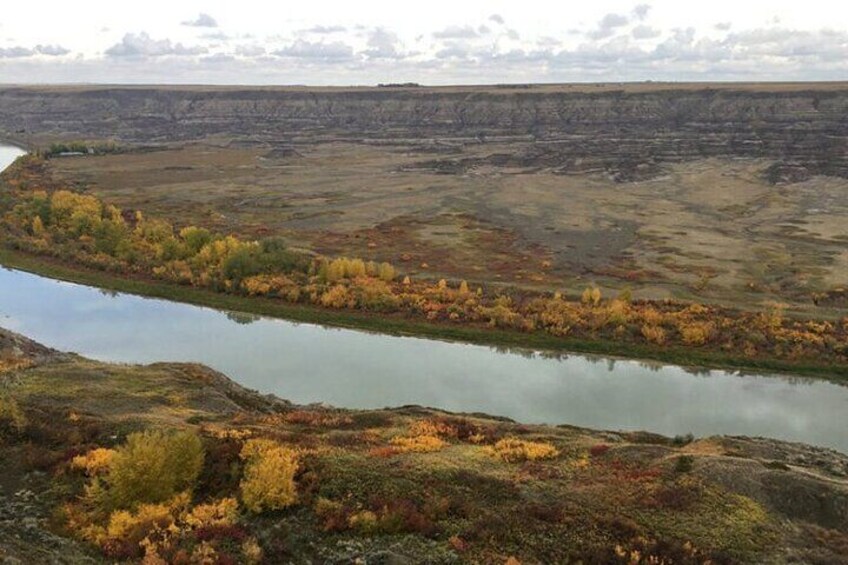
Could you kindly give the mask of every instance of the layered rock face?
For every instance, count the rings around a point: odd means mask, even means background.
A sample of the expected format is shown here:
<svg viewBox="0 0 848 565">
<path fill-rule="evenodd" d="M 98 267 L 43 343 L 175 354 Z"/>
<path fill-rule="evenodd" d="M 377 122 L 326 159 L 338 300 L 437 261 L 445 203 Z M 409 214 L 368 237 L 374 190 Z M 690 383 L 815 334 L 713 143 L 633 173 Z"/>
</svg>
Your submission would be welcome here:
<svg viewBox="0 0 848 565">
<path fill-rule="evenodd" d="M 786 164 L 774 170 L 774 180 L 808 174 L 825 174 L 848 177 L 848 85 L 809 85 L 690 86 L 598 88 L 555 86 L 528 88 L 470 87 L 456 88 L 361 88 L 355 89 L 168 87 L 8 87 L 0 89 L 0 133 L 18 139 L 54 137 L 84 139 L 108 138 L 139 143 L 186 141 L 219 138 L 267 143 L 271 145 L 337 140 L 420 143 L 424 140 L 480 143 L 511 140 L 531 142 L 531 147 L 492 157 L 499 164 L 542 164 L 570 169 L 591 168 L 612 159 L 623 177 L 650 170 L 653 163 L 714 156 L 767 157 Z"/>
</svg>

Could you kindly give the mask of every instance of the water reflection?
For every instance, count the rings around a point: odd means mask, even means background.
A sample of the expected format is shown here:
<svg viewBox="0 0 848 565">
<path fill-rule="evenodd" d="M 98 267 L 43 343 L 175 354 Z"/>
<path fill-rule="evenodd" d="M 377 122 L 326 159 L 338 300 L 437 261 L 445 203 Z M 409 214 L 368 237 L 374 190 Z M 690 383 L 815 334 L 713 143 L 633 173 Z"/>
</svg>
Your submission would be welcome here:
<svg viewBox="0 0 848 565">
<path fill-rule="evenodd" d="M 254 314 L 237 312 L 232 311 L 228 311 L 226 314 L 227 318 L 238 324 L 247 325 L 255 322 L 260 320 L 260 316 Z"/>
<path fill-rule="evenodd" d="M 848 405 L 848 388 L 834 383 L 777 376 L 746 376 L 720 371 L 687 369 L 650 362 L 480 346 L 327 328 L 113 293 L 9 270 L 0 270 L 0 324 L 58 349 L 74 351 L 98 359 L 123 362 L 194 361 L 210 365 L 247 386 L 301 403 L 322 402 L 356 408 L 420 404 L 454 411 L 487 412 L 526 422 L 564 423 L 603 429 L 643 429 L 669 435 L 692 433 L 696 435 L 727 434 L 770 436 L 832 447 L 848 452 L 848 438 L 842 418 Z"/>
</svg>

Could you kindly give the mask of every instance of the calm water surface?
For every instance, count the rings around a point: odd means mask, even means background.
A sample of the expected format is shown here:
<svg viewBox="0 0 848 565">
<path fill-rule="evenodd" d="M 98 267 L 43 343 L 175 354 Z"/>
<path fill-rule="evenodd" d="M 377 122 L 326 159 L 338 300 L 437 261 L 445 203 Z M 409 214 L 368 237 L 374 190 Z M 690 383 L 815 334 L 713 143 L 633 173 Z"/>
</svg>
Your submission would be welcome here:
<svg viewBox="0 0 848 565">
<path fill-rule="evenodd" d="M 533 352 L 503 351 L 489 347 L 367 333 L 223 312 L 201 307 L 108 292 L 0 268 L 0 325 L 50 346 L 100 360 L 124 362 L 185 361 L 201 362 L 225 373 L 243 385 L 300 403 L 323 402 L 355 409 L 417 404 L 455 411 L 476 411 L 505 416 L 524 422 L 564 423 L 602 429 L 643 429 L 671 435 L 691 432 L 697 436 L 717 434 L 764 436 L 828 446 L 848 453 L 848 428 L 844 420 L 848 405 L 848 387 L 827 382 L 778 376 L 741 376 L 721 371 L 686 372 L 683 368 L 575 355 L 551 356 Z M 0 161 L 13 158 L 19 151 L 0 148 Z"/>
</svg>

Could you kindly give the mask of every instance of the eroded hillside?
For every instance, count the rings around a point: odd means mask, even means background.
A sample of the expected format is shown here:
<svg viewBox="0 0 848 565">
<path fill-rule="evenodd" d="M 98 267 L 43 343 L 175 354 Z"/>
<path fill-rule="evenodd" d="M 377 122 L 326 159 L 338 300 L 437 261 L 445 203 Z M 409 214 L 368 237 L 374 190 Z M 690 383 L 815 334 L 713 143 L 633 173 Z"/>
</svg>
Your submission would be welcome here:
<svg viewBox="0 0 848 565">
<path fill-rule="evenodd" d="M 645 173 L 653 163 L 716 156 L 766 157 L 800 164 L 813 173 L 846 176 L 846 134 L 848 130 L 848 89 L 841 83 L 820 85 L 565 85 L 561 86 L 349 89 L 172 87 L 46 87 L 0 89 L 0 128 L 22 138 L 49 136 L 116 139 L 134 142 L 181 142 L 220 138 L 276 144 L 280 142 L 389 140 L 413 143 L 430 140 L 461 140 L 484 142 L 491 139 L 534 140 L 532 149 L 491 156 L 500 163 L 555 165 L 566 173 L 600 166 L 611 168 L 624 177 Z"/>
</svg>

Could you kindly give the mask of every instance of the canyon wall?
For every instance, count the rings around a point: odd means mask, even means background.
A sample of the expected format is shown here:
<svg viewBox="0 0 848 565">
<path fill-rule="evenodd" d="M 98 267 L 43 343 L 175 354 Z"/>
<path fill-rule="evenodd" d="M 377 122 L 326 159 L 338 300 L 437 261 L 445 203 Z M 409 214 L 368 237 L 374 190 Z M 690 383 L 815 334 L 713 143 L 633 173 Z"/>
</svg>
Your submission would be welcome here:
<svg viewBox="0 0 848 565">
<path fill-rule="evenodd" d="M 510 140 L 531 142 L 532 148 L 496 156 L 501 164 L 543 161 L 571 168 L 586 161 L 609 160 L 640 165 L 710 156 L 770 157 L 789 169 L 848 177 L 848 85 L 781 85 L 636 87 L 574 88 L 569 85 L 519 88 L 475 87 L 435 88 L 356 88 L 346 89 L 197 87 L 0 87 L 0 136 L 27 142 L 49 139 L 112 139 L 123 142 L 150 143 L 210 140 L 281 145 L 337 140 L 420 144 L 424 142 L 480 143 Z"/>
</svg>

